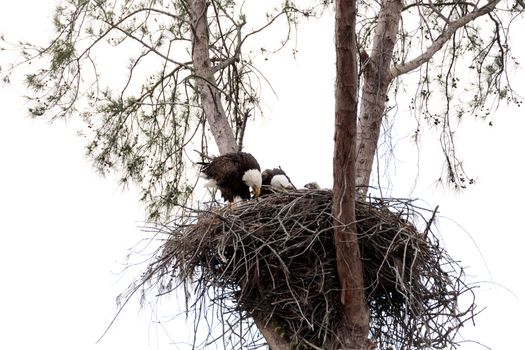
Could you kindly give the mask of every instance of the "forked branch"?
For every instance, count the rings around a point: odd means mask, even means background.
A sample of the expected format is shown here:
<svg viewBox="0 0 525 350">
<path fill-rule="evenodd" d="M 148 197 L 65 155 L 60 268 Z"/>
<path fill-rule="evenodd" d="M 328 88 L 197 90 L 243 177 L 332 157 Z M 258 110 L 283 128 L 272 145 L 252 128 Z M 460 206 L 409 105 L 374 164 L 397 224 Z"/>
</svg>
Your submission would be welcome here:
<svg viewBox="0 0 525 350">
<path fill-rule="evenodd" d="M 497 4 L 502 0 L 494 0 L 484 6 L 465 15 L 450 23 L 441 35 L 419 56 L 410 61 L 398 66 L 394 66 L 391 70 L 391 75 L 392 79 L 418 68 L 430 60 L 444 45 L 453 35 L 458 29 L 464 26 L 468 23 L 476 19 L 493 11 Z"/>
</svg>

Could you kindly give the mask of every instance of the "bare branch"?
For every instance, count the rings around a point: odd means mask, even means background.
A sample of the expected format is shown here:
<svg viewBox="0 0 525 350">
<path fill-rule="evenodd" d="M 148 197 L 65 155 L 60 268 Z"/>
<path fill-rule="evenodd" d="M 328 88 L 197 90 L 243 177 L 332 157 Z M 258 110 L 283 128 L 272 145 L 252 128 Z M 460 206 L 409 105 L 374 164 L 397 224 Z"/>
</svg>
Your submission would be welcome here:
<svg viewBox="0 0 525 350">
<path fill-rule="evenodd" d="M 390 73 L 392 78 L 395 78 L 401 75 L 409 72 L 419 67 L 430 60 L 436 52 L 438 52 L 457 30 L 477 18 L 489 13 L 494 10 L 496 6 L 501 0 L 494 0 L 486 5 L 450 23 L 443 33 L 430 45 L 424 53 L 412 60 L 401 65 L 393 67 Z"/>
<path fill-rule="evenodd" d="M 452 6 L 465 5 L 469 6 L 476 7 L 475 3 L 463 1 L 464 2 L 457 1 L 451 2 L 433 3 L 432 4 L 429 0 L 429 3 L 425 3 L 415 2 L 406 6 L 402 9 L 403 12 L 413 7 L 422 7 L 426 6 L 430 7 L 434 6 L 437 7 Z"/>
</svg>

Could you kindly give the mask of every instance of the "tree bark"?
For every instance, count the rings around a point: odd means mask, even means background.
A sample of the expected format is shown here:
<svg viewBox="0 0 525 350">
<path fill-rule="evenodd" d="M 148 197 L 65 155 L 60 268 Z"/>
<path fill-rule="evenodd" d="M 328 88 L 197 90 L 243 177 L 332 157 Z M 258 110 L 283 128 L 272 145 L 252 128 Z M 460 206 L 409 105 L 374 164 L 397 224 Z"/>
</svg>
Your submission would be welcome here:
<svg viewBox="0 0 525 350">
<path fill-rule="evenodd" d="M 264 322 L 259 320 L 255 319 L 255 323 L 257 327 L 265 339 L 270 350 L 288 350 L 292 349 L 290 343 L 281 337 L 275 330 L 270 327 L 265 326 Z"/>
<path fill-rule="evenodd" d="M 355 176 L 356 142 L 357 96 L 358 87 L 357 66 L 357 50 L 355 34 L 356 8 L 356 0 L 336 0 L 336 32 L 335 36 L 336 50 L 336 91 L 335 114 L 335 140 L 333 166 L 334 175 L 333 201 L 334 229 L 334 236 L 336 247 L 336 258 L 338 275 L 341 287 L 341 300 L 344 310 L 345 322 L 338 331 L 345 349 L 367 349 L 368 345 L 369 319 L 369 310 L 365 299 L 361 257 L 357 238 L 355 208 Z"/>
<path fill-rule="evenodd" d="M 191 0 L 189 9 L 192 26 L 192 57 L 194 66 L 196 83 L 205 117 L 218 147 L 220 154 L 236 151 L 238 148 L 233 131 L 229 123 L 220 98 L 220 93 L 217 87 L 211 64 L 209 53 L 209 41 L 207 13 L 207 7 L 206 0 Z"/>
<path fill-rule="evenodd" d="M 403 5 L 402 0 L 385 0 L 379 14 L 373 42 L 372 51 L 368 60 L 364 67 L 362 96 L 361 97 L 359 122 L 357 134 L 358 145 L 357 150 L 356 181 L 358 195 L 365 196 L 368 190 L 373 163 L 381 128 L 381 124 L 387 99 L 387 89 L 392 80 L 393 76 L 390 71 L 390 67 Z"/>
</svg>

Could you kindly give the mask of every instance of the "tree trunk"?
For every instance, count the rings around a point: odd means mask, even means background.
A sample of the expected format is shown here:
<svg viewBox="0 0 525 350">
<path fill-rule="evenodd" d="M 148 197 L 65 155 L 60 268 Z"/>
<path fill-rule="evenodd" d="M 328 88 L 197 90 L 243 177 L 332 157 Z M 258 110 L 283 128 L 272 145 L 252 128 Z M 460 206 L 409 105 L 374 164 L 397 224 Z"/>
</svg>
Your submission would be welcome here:
<svg viewBox="0 0 525 350">
<path fill-rule="evenodd" d="M 336 0 L 336 32 L 335 36 L 336 50 L 336 94 L 335 117 L 335 140 L 333 166 L 334 175 L 333 201 L 334 229 L 334 236 L 336 247 L 337 270 L 341 288 L 341 299 L 344 309 L 345 322 L 338 332 L 345 349 L 366 349 L 368 345 L 369 319 L 369 311 L 365 299 L 361 257 L 357 239 L 355 209 L 355 174 L 356 140 L 357 96 L 358 87 L 357 70 L 357 50 L 355 34 L 356 6 L 356 0 Z"/>
<path fill-rule="evenodd" d="M 196 85 L 199 92 L 200 100 L 207 121 L 218 147 L 220 154 L 236 151 L 238 147 L 236 143 L 234 134 L 224 110 L 220 97 L 220 93 L 216 86 L 216 82 L 211 65 L 209 53 L 209 42 L 207 12 L 207 7 L 206 0 L 192 0 L 190 3 L 190 12 L 192 27 L 192 56 L 196 78 Z"/>
<path fill-rule="evenodd" d="M 196 78 L 196 83 L 205 117 L 218 147 L 220 154 L 237 151 L 238 148 L 232 128 L 229 123 L 220 98 L 220 93 L 216 86 L 216 82 L 211 64 L 209 53 L 209 41 L 206 0 L 191 0 L 189 9 L 192 25 L 192 56 Z M 275 330 L 270 327 L 266 327 L 261 320 L 255 320 L 256 325 L 265 339 L 271 350 L 289 350 L 291 347 L 289 343 L 278 334 Z"/>
<path fill-rule="evenodd" d="M 372 51 L 368 60 L 364 64 L 364 78 L 357 135 L 358 145 L 357 149 L 356 182 L 358 194 L 362 196 L 366 196 L 369 184 L 374 158 L 381 129 L 381 124 L 387 99 L 387 89 L 393 78 L 390 69 L 395 42 L 398 31 L 402 7 L 402 0 L 385 0 L 379 14 L 373 42 Z"/>
<path fill-rule="evenodd" d="M 265 339 L 270 350 L 288 350 L 292 349 L 290 343 L 281 337 L 275 330 L 270 327 L 265 326 L 264 322 L 259 320 L 255 319 L 255 323 L 258 329 L 261 333 Z"/>
</svg>

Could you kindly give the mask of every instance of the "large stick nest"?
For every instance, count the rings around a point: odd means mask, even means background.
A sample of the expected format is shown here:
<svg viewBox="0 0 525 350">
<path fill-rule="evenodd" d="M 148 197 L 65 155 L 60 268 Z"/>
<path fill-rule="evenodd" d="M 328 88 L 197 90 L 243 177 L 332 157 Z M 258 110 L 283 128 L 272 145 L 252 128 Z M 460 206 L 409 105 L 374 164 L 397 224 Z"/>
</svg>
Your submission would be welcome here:
<svg viewBox="0 0 525 350">
<path fill-rule="evenodd" d="M 219 306 L 221 316 L 235 314 L 239 323 L 253 317 L 260 324 L 273 328 L 297 348 L 338 349 L 337 330 L 342 321 L 342 310 L 333 236 L 332 192 L 327 190 L 277 192 L 256 201 L 244 202 L 233 209 L 217 208 L 191 211 L 189 216 L 168 229 L 169 236 L 141 282 L 154 282 L 163 294 L 173 289 L 175 284 L 183 283 L 187 290 L 194 290 L 196 298 L 189 308 L 202 308 L 207 297 Z M 371 312 L 370 337 L 382 350 L 391 347 L 400 349 L 451 348 L 456 345 L 455 337 L 460 327 L 474 316 L 475 306 L 471 297 L 464 303 L 459 302 L 461 295 L 472 295 L 472 288 L 465 284 L 462 268 L 447 255 L 430 229 L 435 213 L 414 207 L 410 201 L 389 199 L 370 199 L 356 204 L 358 236 L 363 264 L 367 301 Z M 233 331 L 231 327 L 224 327 L 242 339 L 229 347 L 246 347 L 249 328 Z M 420 221 L 421 230 L 417 231 L 414 221 Z"/>
</svg>

